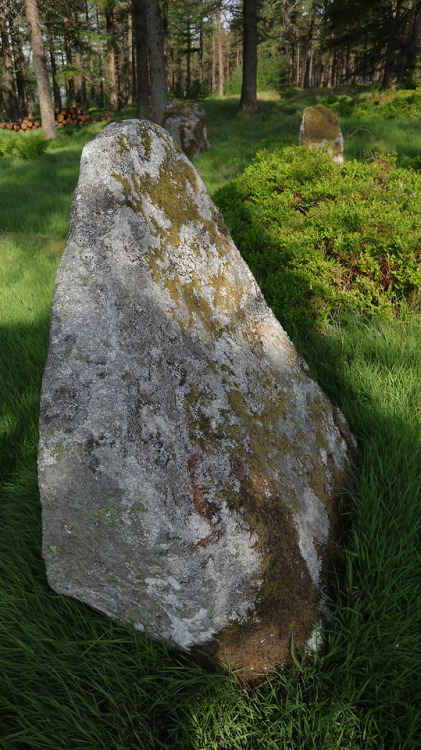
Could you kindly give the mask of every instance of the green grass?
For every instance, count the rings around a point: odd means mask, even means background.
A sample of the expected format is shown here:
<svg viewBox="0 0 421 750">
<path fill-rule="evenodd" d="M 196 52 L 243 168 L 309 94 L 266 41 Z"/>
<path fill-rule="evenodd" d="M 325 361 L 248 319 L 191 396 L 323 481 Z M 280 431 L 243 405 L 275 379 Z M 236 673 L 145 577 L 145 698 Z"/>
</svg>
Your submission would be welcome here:
<svg viewBox="0 0 421 750">
<path fill-rule="evenodd" d="M 69 750 L 73 748 L 119 750 L 173 748 L 191 750 L 297 750 L 365 750 L 369 748 L 416 750 L 419 727 L 419 600 L 419 519 L 421 447 L 421 320 L 372 322 L 356 317 L 332 322 L 323 334 L 311 331 L 297 343 L 322 387 L 346 415 L 364 454 L 354 494 L 343 497 L 343 512 L 348 522 L 331 603 L 332 615 L 326 653 L 309 662 L 296 655 L 296 672 L 280 672 L 251 694 L 236 686 L 232 678 L 207 672 L 83 604 L 55 594 L 48 586 L 41 554 L 41 520 L 36 463 L 40 383 L 48 345 L 49 312 L 56 268 L 65 239 L 82 144 L 100 130 L 99 124 L 60 134 L 59 143 L 30 164 L 11 156 L 0 161 L 0 473 L 0 747 L 6 750 Z M 234 101 L 208 101 L 207 106 L 212 150 L 195 161 L 211 192 L 249 163 L 261 138 L 297 138 L 300 116 L 279 114 L 280 102 L 263 102 L 265 119 L 234 115 Z M 404 122 L 395 124 L 396 151 Z"/>
</svg>

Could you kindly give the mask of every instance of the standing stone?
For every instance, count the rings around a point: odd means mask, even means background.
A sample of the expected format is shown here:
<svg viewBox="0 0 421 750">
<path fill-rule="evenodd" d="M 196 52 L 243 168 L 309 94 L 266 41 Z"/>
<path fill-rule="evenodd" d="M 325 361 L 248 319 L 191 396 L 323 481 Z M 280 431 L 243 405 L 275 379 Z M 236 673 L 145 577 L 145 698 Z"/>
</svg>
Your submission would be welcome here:
<svg viewBox="0 0 421 750">
<path fill-rule="evenodd" d="M 43 553 L 51 586 L 188 653 L 197 646 L 243 670 L 242 679 L 270 670 L 274 662 L 288 661 L 291 633 L 300 646 L 310 642 L 323 594 L 326 574 L 338 523 L 337 494 L 348 479 L 353 440 L 344 419 L 323 394 L 265 302 L 250 271 L 234 245 L 197 172 L 166 131 L 147 121 L 130 120 L 109 125 L 83 150 L 66 249 L 58 271 L 52 309 L 49 353 L 43 380 L 40 419 L 39 478 L 43 517 Z"/>
<path fill-rule="evenodd" d="M 328 149 L 332 156 L 334 161 L 343 164 L 344 159 L 343 154 L 343 139 L 338 118 L 329 108 L 321 104 L 311 107 L 304 108 L 298 143 L 308 147 L 313 147 L 322 146 L 329 143 Z"/>
<path fill-rule="evenodd" d="M 200 104 L 176 101 L 169 104 L 165 111 L 163 121 L 163 126 L 171 135 L 190 160 L 194 158 L 210 147 L 206 130 L 206 112 Z"/>
</svg>

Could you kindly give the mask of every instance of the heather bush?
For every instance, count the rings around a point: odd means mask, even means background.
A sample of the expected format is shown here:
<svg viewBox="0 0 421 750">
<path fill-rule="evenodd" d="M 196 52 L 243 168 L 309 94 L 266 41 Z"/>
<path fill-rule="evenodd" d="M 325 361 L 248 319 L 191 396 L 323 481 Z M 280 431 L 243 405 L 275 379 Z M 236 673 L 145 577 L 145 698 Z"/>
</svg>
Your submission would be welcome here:
<svg viewBox="0 0 421 750">
<path fill-rule="evenodd" d="M 421 88 L 415 89 L 392 89 L 382 92 L 374 91 L 369 94 L 365 93 L 354 97 L 344 95 L 339 97 L 332 96 L 327 98 L 326 103 L 340 116 L 356 116 L 363 120 L 378 118 L 390 119 L 419 117 L 421 113 Z"/>
<path fill-rule="evenodd" d="M 221 209 L 235 242 L 250 266 L 275 314 L 289 330 L 312 326 L 324 327 L 331 315 L 351 310 L 368 315 L 380 315 L 386 318 L 408 315 L 420 299 L 421 277 L 420 263 L 421 227 L 419 220 L 421 205 L 421 176 L 415 170 L 396 167 L 394 156 L 364 163 L 349 160 L 343 167 L 334 163 L 325 151 L 289 146 L 269 152 L 263 149 L 243 173 L 216 192 L 215 201 Z"/>
</svg>

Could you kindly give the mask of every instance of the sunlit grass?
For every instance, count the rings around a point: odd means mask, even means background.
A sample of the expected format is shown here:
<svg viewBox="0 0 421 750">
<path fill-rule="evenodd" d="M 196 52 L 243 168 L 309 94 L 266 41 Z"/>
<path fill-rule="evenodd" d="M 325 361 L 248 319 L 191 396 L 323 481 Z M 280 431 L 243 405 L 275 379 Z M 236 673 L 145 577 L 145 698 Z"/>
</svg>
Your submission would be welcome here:
<svg viewBox="0 0 421 750">
<path fill-rule="evenodd" d="M 71 200 L 78 174 L 82 145 L 104 126 L 99 124 L 59 134 L 59 143 L 31 164 L 13 158 L 0 161 L 0 491 L 0 746 L 6 750 L 100 750 L 178 749 L 195 750 L 297 750 L 364 750 L 372 748 L 411 750 L 417 746 L 419 707 L 419 521 L 421 446 L 421 321 L 379 323 L 351 317 L 343 324 L 333 322 L 323 334 L 309 331 L 307 338 L 296 342 L 323 388 L 347 417 L 362 449 L 362 464 L 356 476 L 355 494 L 344 497 L 343 512 L 348 521 L 331 602 L 332 617 L 325 656 L 301 664 L 294 673 L 281 672 L 252 694 L 238 687 L 231 678 L 208 673 L 84 604 L 55 594 L 48 585 L 41 555 L 41 519 L 36 464 L 40 383 L 48 347 L 49 313 L 56 269 L 68 229 Z M 212 150 L 195 161 L 211 192 L 250 161 L 262 138 L 297 139 L 300 116 L 279 113 L 279 102 L 265 102 L 262 116 L 235 116 L 236 101 L 205 101 Z M 381 129 L 378 137 L 399 139 L 405 130 L 401 123 L 393 130 Z"/>
</svg>

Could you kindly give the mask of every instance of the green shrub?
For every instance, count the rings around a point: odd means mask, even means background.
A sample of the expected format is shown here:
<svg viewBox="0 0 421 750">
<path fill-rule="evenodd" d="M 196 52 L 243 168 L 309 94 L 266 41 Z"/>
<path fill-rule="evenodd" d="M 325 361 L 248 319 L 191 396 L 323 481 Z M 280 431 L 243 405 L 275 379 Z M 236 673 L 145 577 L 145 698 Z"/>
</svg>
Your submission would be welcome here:
<svg viewBox="0 0 421 750">
<path fill-rule="evenodd" d="M 49 141 L 45 138 L 44 133 L 40 132 L 31 134 L 27 133 L 24 134 L 8 133 L 0 139 L 0 158 L 6 156 L 14 156 L 28 161 L 32 161 L 39 157 L 49 146 Z"/>
<path fill-rule="evenodd" d="M 366 120 L 380 117 L 385 119 L 406 118 L 412 118 L 419 117 L 421 113 L 421 88 L 413 90 L 411 89 L 393 89 L 383 92 L 379 92 L 375 91 L 370 94 L 366 93 L 355 98 L 344 96 L 340 98 L 332 96 L 326 100 L 326 104 L 332 108 L 339 116 L 358 116 L 361 120 Z"/>
<path fill-rule="evenodd" d="M 221 209 L 236 244 L 249 265 L 274 313 L 288 329 L 325 325 L 331 315 L 347 309 L 391 318 L 397 314 L 406 315 L 419 299 L 421 283 L 420 253 L 421 243 L 421 176 L 413 170 L 396 167 L 393 157 L 369 163 L 349 161 L 343 167 L 333 162 L 324 149 L 312 150 L 297 146 L 289 146 L 272 152 L 261 151 L 244 173 L 217 191 L 215 201 Z"/>
</svg>

